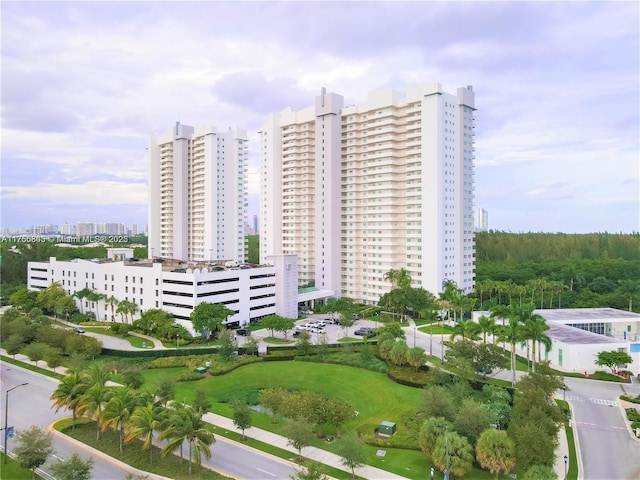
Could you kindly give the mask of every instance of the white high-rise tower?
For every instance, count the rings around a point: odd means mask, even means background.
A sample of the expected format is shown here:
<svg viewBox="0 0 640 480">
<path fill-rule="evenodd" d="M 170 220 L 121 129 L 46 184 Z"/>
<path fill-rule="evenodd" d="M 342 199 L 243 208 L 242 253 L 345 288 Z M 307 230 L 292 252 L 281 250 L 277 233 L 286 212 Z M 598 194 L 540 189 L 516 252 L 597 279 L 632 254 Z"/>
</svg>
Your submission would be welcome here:
<svg viewBox="0 0 640 480">
<path fill-rule="evenodd" d="M 222 132 L 211 126 L 199 126 L 193 127 L 177 123 L 170 131 L 150 136 L 149 145 L 150 173 L 149 178 L 149 256 L 197 261 L 244 261 L 246 254 L 244 227 L 246 220 L 247 188 L 247 136 L 245 131 L 237 128 Z"/>
<path fill-rule="evenodd" d="M 468 293 L 474 286 L 474 92 L 470 86 L 458 89 L 455 95 L 443 91 L 439 83 L 411 87 L 404 95 L 389 89 L 371 93 L 366 104 L 344 107 L 342 96 L 323 91 L 312 106 L 300 111 L 285 110 L 271 115 L 260 133 L 261 183 L 260 231 L 262 260 L 273 254 L 298 254 L 299 284 L 312 285 L 366 304 L 374 304 L 393 287 L 383 276 L 392 269 L 407 269 L 412 278 L 412 286 L 425 288 L 435 294 L 441 291 L 443 280 L 452 280 Z"/>
</svg>

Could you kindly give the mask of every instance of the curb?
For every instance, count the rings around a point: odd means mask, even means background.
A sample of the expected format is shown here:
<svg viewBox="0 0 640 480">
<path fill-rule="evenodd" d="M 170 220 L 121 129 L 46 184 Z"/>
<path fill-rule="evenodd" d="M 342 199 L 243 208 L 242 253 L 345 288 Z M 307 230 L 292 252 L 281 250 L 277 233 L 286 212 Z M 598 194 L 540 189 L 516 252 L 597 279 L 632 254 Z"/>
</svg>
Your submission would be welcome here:
<svg viewBox="0 0 640 480">
<path fill-rule="evenodd" d="M 574 443 L 576 452 L 578 467 L 578 474 L 577 476 L 578 480 L 582 480 L 584 478 L 582 473 L 583 471 L 583 462 L 581 454 L 580 442 L 577 427 L 577 423 L 574 428 L 575 421 L 574 423 L 575 415 L 571 401 L 567 401 L 571 414 L 571 418 L 569 419 L 571 428 L 572 428 L 573 432 Z M 566 428 L 565 433 L 566 435 Z"/>
<path fill-rule="evenodd" d="M 623 420 L 625 423 L 626 429 L 629 434 L 633 440 L 639 443 L 640 443 L 640 438 L 636 437 L 636 436 L 633 430 L 629 421 L 626 416 L 626 414 L 625 409 L 621 402 L 627 402 L 619 397 L 617 399 L 617 403 L 623 418 Z M 636 409 L 639 407 L 635 407 Z"/>
</svg>

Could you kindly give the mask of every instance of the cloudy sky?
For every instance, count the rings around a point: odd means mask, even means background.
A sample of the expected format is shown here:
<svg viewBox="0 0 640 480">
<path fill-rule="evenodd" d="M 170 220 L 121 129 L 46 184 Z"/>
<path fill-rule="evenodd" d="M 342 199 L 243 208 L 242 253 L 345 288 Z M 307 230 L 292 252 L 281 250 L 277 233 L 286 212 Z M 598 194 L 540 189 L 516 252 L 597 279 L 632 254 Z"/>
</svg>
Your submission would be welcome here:
<svg viewBox="0 0 640 480">
<path fill-rule="evenodd" d="M 366 102 L 367 91 L 391 87 L 401 91 L 410 85 L 436 81 L 453 94 L 458 86 L 474 85 L 477 108 L 476 206 L 488 209 L 490 228 L 509 231 L 620 232 L 639 231 L 639 83 L 639 2 L 283 2 L 1 2 L 1 101 L 2 105 L 1 156 L 1 226 L 12 228 L 77 221 L 147 223 L 147 135 L 170 128 L 175 122 L 246 127 L 251 137 L 251 215 L 258 212 L 257 132 L 269 114 L 289 106 L 297 110 L 310 105 L 322 86 L 345 96 L 345 104 Z"/>
</svg>

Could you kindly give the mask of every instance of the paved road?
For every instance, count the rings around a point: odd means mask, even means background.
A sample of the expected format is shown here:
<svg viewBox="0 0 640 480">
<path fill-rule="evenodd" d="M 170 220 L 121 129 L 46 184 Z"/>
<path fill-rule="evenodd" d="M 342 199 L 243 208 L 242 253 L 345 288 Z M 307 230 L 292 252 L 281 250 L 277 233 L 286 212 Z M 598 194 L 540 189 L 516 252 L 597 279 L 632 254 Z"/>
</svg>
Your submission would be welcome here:
<svg viewBox="0 0 640 480">
<path fill-rule="evenodd" d="M 640 478 L 640 443 L 631 437 L 623 411 L 616 399 L 623 393 L 619 384 L 566 377 L 565 382 L 572 389 L 566 392 L 566 397 L 573 409 L 573 420 L 581 453 L 583 469 L 583 479 L 588 480 L 628 480 Z M 628 393 L 634 395 L 639 393 L 638 386 L 624 386 Z"/>
<path fill-rule="evenodd" d="M 50 396 L 58 383 L 52 379 L 15 366 L 0 362 L 2 404 L 1 408 L 4 413 L 4 402 L 6 389 L 28 381 L 28 385 L 16 389 L 9 394 L 9 424 L 14 426 L 17 431 L 35 425 L 45 428 L 56 420 L 70 416 L 67 410 L 56 413 L 51 408 Z M 295 471 L 291 463 L 262 453 L 235 442 L 230 441 L 217 435 L 216 442 L 212 448 L 212 456 L 210 460 L 203 459 L 203 464 L 208 465 L 229 476 L 250 480 L 261 480 L 269 478 L 287 478 Z M 109 480 L 124 479 L 128 472 L 133 472 L 133 469 L 125 465 L 119 465 L 110 458 L 81 445 L 75 445 L 61 438 L 55 437 L 54 442 L 57 457 L 66 458 L 75 452 L 84 458 L 91 457 L 95 460 L 92 476 L 92 480 Z M 55 456 L 42 469 L 49 474 L 51 464 L 56 462 Z M 8 448 L 11 452 L 13 440 L 9 440 Z M 184 453 L 189 451 L 185 444 Z M 152 476 L 148 478 L 159 478 Z"/>
</svg>

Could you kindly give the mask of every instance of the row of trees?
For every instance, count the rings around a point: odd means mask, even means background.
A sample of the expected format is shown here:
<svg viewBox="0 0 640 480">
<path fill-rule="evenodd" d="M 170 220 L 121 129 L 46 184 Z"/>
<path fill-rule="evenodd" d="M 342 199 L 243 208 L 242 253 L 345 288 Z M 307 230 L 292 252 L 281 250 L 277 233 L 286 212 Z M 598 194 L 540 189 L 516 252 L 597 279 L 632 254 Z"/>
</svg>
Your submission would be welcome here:
<svg viewBox="0 0 640 480">
<path fill-rule="evenodd" d="M 611 307 L 619 307 L 617 297 L 625 300 L 627 309 L 632 312 L 634 299 L 640 297 L 640 280 L 627 278 L 619 279 L 615 282 L 603 276 L 597 277 L 587 284 L 581 271 L 576 271 L 567 284 L 560 280 L 554 280 L 547 278 L 537 278 L 528 280 L 525 284 L 517 284 L 510 279 L 501 281 L 488 279 L 477 281 L 474 290 L 480 309 L 489 308 L 494 305 L 505 304 L 511 304 L 515 296 L 521 305 L 523 301 L 535 304 L 541 308 L 562 308 L 564 298 L 565 308 L 568 300 L 574 304 L 577 299 L 589 298 L 589 294 L 604 295 L 613 300 Z M 585 292 L 578 293 L 583 286 L 587 288 Z"/>
<path fill-rule="evenodd" d="M 74 334 L 71 330 L 59 328 L 52 326 L 49 317 L 45 316 L 37 306 L 27 313 L 23 313 L 14 307 L 5 312 L 0 323 L 0 342 L 9 355 L 15 355 L 21 352 L 37 363 L 43 359 L 50 367 L 55 369 L 63 363 L 65 357 L 79 356 L 83 358 L 93 358 L 100 354 L 103 344 L 95 338 Z"/>
<path fill-rule="evenodd" d="M 151 393 L 136 389 L 129 385 L 110 387 L 106 385 L 111 375 L 103 366 L 93 363 L 86 370 L 70 369 L 50 398 L 56 411 L 62 408 L 71 410 L 74 428 L 78 416 L 88 416 L 96 421 L 96 440 L 106 428 L 112 428 L 119 433 L 120 451 L 124 450 L 124 445 L 134 439 L 142 439 L 142 450 L 149 450 L 149 461 L 153 462 L 153 453 L 152 444 L 155 437 L 166 442 L 161 452 L 163 456 L 174 452 L 179 449 L 182 457 L 182 446 L 185 441 L 188 445 L 189 473 L 191 473 L 193 464 L 200 465 L 202 456 L 211 458 L 210 446 L 215 442 L 214 435 L 206 429 L 202 417 L 211 405 L 202 392 L 196 393 L 195 401 L 190 405 L 184 403 L 173 401 L 173 388 L 171 382 L 165 382 L 159 386 L 156 392 Z"/>
</svg>

